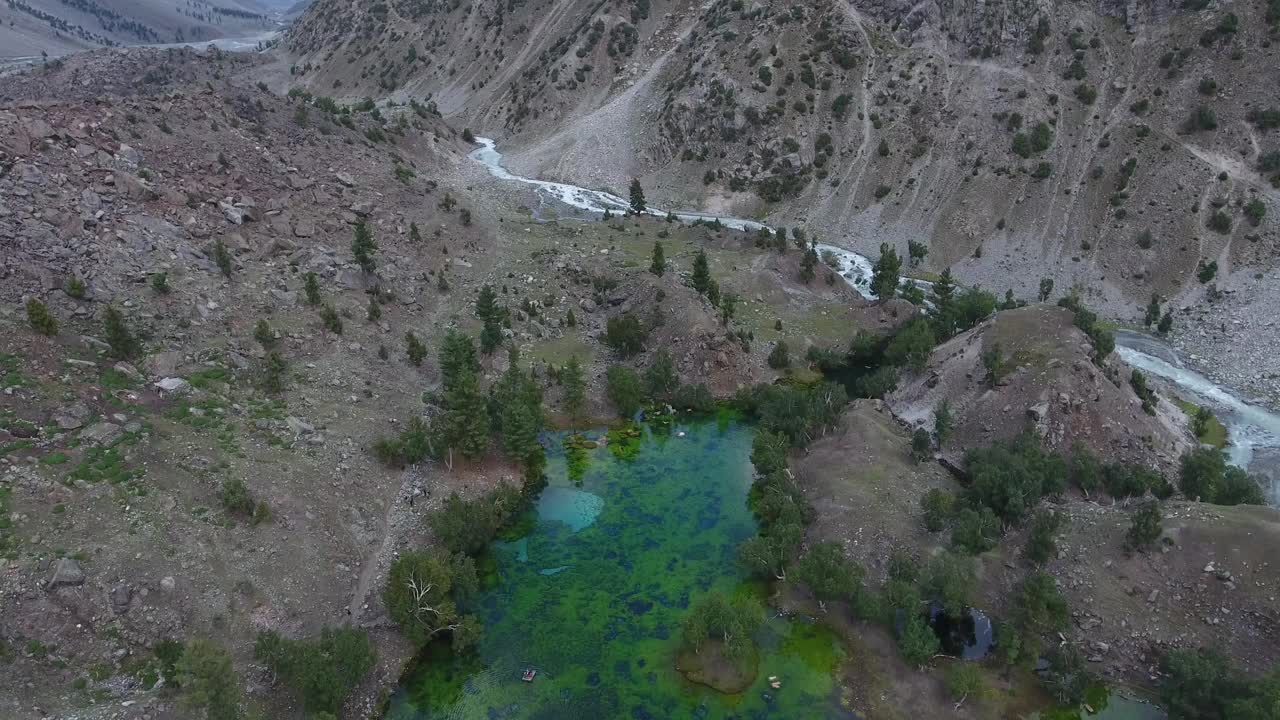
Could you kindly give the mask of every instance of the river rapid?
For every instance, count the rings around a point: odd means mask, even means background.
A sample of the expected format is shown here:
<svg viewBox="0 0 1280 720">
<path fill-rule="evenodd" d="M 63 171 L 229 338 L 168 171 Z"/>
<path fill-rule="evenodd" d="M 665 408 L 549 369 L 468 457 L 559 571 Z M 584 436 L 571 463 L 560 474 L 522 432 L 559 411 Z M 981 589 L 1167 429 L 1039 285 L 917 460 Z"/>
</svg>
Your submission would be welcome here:
<svg viewBox="0 0 1280 720">
<path fill-rule="evenodd" d="M 1170 345 L 1150 335 L 1124 330 L 1116 331 L 1117 354 L 1129 365 L 1167 381 L 1188 399 L 1211 408 L 1227 428 L 1229 440 L 1228 454 L 1232 463 L 1248 469 L 1261 479 L 1272 505 L 1280 505 L 1280 415 L 1245 401 L 1186 366 Z M 606 191 L 588 189 L 570 184 L 533 179 L 510 172 L 502 163 L 502 156 L 492 139 L 476 137 L 478 147 L 469 157 L 485 166 L 494 178 L 533 186 L 545 202 L 593 215 L 628 212 L 629 201 Z M 873 267 L 871 260 L 855 252 L 834 245 L 818 244 L 817 251 L 835 266 L 841 276 L 864 297 L 875 299 L 869 288 Z M 755 232 L 768 226 L 758 221 L 689 211 L 649 208 L 645 214 L 661 217 L 672 215 L 685 222 L 717 221 L 726 228 Z"/>
</svg>

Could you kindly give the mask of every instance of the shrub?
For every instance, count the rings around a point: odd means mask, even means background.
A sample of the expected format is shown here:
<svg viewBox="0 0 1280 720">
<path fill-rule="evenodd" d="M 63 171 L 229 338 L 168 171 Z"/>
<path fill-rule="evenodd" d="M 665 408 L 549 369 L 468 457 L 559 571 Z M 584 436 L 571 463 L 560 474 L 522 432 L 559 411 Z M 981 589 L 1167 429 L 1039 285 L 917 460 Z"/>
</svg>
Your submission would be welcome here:
<svg viewBox="0 0 1280 720">
<path fill-rule="evenodd" d="M 1186 452 L 1181 459 L 1180 489 L 1188 498 L 1219 505 L 1265 504 L 1265 498 L 1259 484 L 1243 469 L 1227 464 L 1225 453 L 1219 450 L 1210 448 L 1200 448 Z"/>
<path fill-rule="evenodd" d="M 274 333 L 266 319 L 261 319 L 255 324 L 254 337 L 257 342 L 265 348 L 267 348 L 274 344 L 275 340 Z"/>
<path fill-rule="evenodd" d="M 917 428 L 913 433 L 911 443 L 911 452 L 913 459 L 917 462 L 921 462 L 925 460 L 932 454 L 933 446 L 933 442 L 932 437 L 928 430 L 921 428 Z"/>
<path fill-rule="evenodd" d="M 1220 234 L 1230 234 L 1232 227 L 1232 221 L 1230 216 L 1220 209 L 1214 211 L 1210 216 L 1206 223 L 1208 228 Z"/>
<path fill-rule="evenodd" d="M 233 666 L 231 655 L 220 645 L 211 640 L 197 639 L 188 643 L 176 665 L 178 683 L 183 688 L 188 704 L 203 711 L 208 720 L 238 720 L 240 714 L 241 688 Z"/>
<path fill-rule="evenodd" d="M 1216 260 L 1207 263 L 1201 262 L 1200 266 L 1197 272 L 1197 278 L 1200 283 L 1204 284 L 1212 281 L 1216 274 L 1218 267 Z"/>
<path fill-rule="evenodd" d="M 332 305 L 325 304 L 320 311 L 320 316 L 323 326 L 327 329 L 336 334 L 341 335 L 343 331 L 343 323 L 341 318 Z"/>
<path fill-rule="evenodd" d="M 971 481 L 965 497 L 976 507 L 989 507 L 1001 520 L 1017 523 L 1042 497 L 1060 494 L 1064 488 L 1067 471 L 1066 464 L 1061 457 L 1044 452 L 1034 434 L 1025 434 L 1008 442 L 970 451 L 964 457 Z"/>
<path fill-rule="evenodd" d="M 1126 540 L 1129 547 L 1136 550 L 1145 549 L 1158 540 L 1162 533 L 1162 515 L 1159 504 L 1155 502 L 1148 502 L 1133 514 L 1130 527 L 1126 536 Z"/>
<path fill-rule="evenodd" d="M 1257 198 L 1253 198 L 1245 205 L 1244 212 L 1251 225 L 1255 227 L 1260 225 L 1266 213 L 1266 207 L 1264 203 Z"/>
<path fill-rule="evenodd" d="M 253 510 L 253 500 L 246 485 L 240 477 L 231 477 L 224 480 L 221 487 L 220 499 L 223 506 L 228 512 L 250 514 Z"/>
<path fill-rule="evenodd" d="M 625 418 L 632 418 L 644 404 L 644 387 L 637 373 L 629 368 L 619 365 L 611 365 L 606 372 L 606 394 L 621 416 Z"/>
<path fill-rule="evenodd" d="M 268 354 L 265 364 L 264 381 L 264 389 L 270 393 L 280 393 L 286 389 L 288 381 L 288 363 L 279 352 L 272 351 Z"/>
<path fill-rule="evenodd" d="M 111 356 L 122 360 L 130 358 L 138 352 L 138 344 L 121 313 L 113 305 L 107 305 L 104 316 L 104 329 Z"/>
<path fill-rule="evenodd" d="M 838 543 L 824 542 L 813 546 L 796 564 L 794 572 L 795 579 L 807 586 L 814 595 L 821 600 L 835 600 L 848 601 L 858 604 L 864 592 L 863 583 L 865 572 L 861 566 L 846 557 L 842 548 Z"/>
<path fill-rule="evenodd" d="M 308 272 L 305 277 L 304 288 L 305 298 L 306 304 L 314 306 L 321 304 L 320 290 L 317 275 L 313 272 Z"/>
<path fill-rule="evenodd" d="M 48 310 L 47 306 L 38 298 L 32 297 L 26 303 L 26 311 L 29 325 L 37 332 L 50 337 L 57 334 L 59 323 Z"/>
<path fill-rule="evenodd" d="M 771 351 L 767 359 L 767 363 L 770 368 L 777 370 L 788 368 L 791 364 L 788 347 L 785 341 L 779 340 Z"/>
<path fill-rule="evenodd" d="M 167 294 L 172 290 L 167 281 L 167 272 L 159 272 L 151 276 L 150 286 L 155 293 L 160 294 Z"/>
<path fill-rule="evenodd" d="M 64 286 L 64 291 L 66 295 L 74 299 L 84 299 L 86 295 L 86 288 L 83 282 L 77 276 L 70 276 L 67 280 Z"/>
<path fill-rule="evenodd" d="M 632 313 L 626 313 L 608 319 L 604 342 L 624 357 L 630 357 L 643 351 L 645 342 L 648 336 L 648 331 Z"/>
<path fill-rule="evenodd" d="M 971 507 L 965 507 L 955 514 L 952 524 L 951 546 L 972 555 L 980 554 L 994 548 L 1000 532 L 1000 524 L 994 512 L 986 507 L 976 510 Z"/>
<path fill-rule="evenodd" d="M 980 699 L 986 694 L 986 687 L 981 672 L 970 663 L 959 662 L 952 665 L 946 672 L 944 681 L 948 691 L 958 706 L 969 698 Z"/>
<path fill-rule="evenodd" d="M 1055 536 L 1063 523 L 1063 517 L 1054 511 L 1046 509 L 1039 509 L 1031 518 L 1025 553 L 1028 559 L 1037 564 L 1041 564 L 1052 558 L 1057 551 Z"/>
<path fill-rule="evenodd" d="M 478 585 L 474 561 L 463 555 L 448 555 L 437 552 L 415 550 L 402 553 L 391 566 L 383 593 L 383 600 L 389 614 L 409 639 L 422 646 L 440 634 L 448 634 L 455 650 L 460 650 L 474 643 L 480 634 L 480 622 L 475 616 L 462 614 L 457 607 L 456 601 L 473 593 Z"/>
<path fill-rule="evenodd" d="M 1252 679 L 1242 672 L 1229 660 L 1214 650 L 1171 650 L 1161 659 L 1160 667 L 1164 676 L 1161 685 L 1161 698 L 1171 718 L 1178 720 L 1215 720 L 1219 718 L 1235 720 L 1262 720 L 1274 717 L 1275 704 L 1280 695 L 1280 672 L 1274 671 L 1258 679 Z"/>
<path fill-rule="evenodd" d="M 261 631 L 255 641 L 254 652 L 255 658 L 264 663 L 270 671 L 298 693 L 306 710 L 314 715 L 326 712 L 336 716 L 348 695 L 376 663 L 376 652 L 365 631 L 351 627 L 324 628 L 318 637 L 302 640 L 291 640 L 271 631 Z"/>
<path fill-rule="evenodd" d="M 416 336 L 412 331 L 407 331 L 405 335 L 406 349 L 409 361 L 416 366 L 421 366 L 427 354 L 427 348 Z"/>
<path fill-rule="evenodd" d="M 938 637 L 928 625 L 918 612 L 906 614 L 898 641 L 899 649 L 905 661 L 913 666 L 922 667 L 940 650 L 940 643 Z"/>
<path fill-rule="evenodd" d="M 232 274 L 233 264 L 231 256 L 222 239 L 220 238 L 214 243 L 213 250 L 213 255 L 215 263 L 221 272 L 225 277 L 230 278 Z"/>
<path fill-rule="evenodd" d="M 1184 125 L 1184 129 L 1189 132 L 1209 131 L 1217 129 L 1217 121 L 1216 114 L 1211 108 L 1201 105 L 1194 110 Z"/>
</svg>

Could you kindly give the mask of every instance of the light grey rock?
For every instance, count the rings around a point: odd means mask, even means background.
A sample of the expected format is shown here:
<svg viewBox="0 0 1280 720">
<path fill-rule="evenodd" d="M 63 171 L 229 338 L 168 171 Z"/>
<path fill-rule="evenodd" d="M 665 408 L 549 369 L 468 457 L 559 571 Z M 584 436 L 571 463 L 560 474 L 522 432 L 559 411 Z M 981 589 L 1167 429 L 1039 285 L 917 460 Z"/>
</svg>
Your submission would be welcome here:
<svg viewBox="0 0 1280 720">
<path fill-rule="evenodd" d="M 53 588 L 82 585 L 85 581 L 85 574 L 77 561 L 71 558 L 60 558 L 56 563 L 52 574 L 48 582 L 48 588 Z"/>
</svg>

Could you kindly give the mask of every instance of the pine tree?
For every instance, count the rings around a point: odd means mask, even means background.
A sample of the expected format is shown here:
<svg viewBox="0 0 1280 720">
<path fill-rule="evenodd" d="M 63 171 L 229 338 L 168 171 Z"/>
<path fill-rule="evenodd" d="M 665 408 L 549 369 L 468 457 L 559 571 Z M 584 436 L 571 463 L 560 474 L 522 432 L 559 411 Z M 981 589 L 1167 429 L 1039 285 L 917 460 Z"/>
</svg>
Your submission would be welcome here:
<svg viewBox="0 0 1280 720">
<path fill-rule="evenodd" d="M 1171 329 L 1173 321 L 1172 311 L 1166 310 L 1157 327 L 1157 332 L 1161 335 L 1167 335 Z"/>
<path fill-rule="evenodd" d="M 565 366 L 561 369 L 560 377 L 563 388 L 563 405 L 565 410 L 570 416 L 572 422 L 576 425 L 582 419 L 582 415 L 585 405 L 585 380 L 583 370 L 576 355 L 573 355 Z"/>
<path fill-rule="evenodd" d="M 680 382 L 671 355 L 665 350 L 661 350 L 657 354 L 649 368 L 644 372 L 644 380 L 648 394 L 655 400 L 667 402 L 679 386 Z"/>
<path fill-rule="evenodd" d="M 936 443 L 941 449 L 950 436 L 952 430 L 953 420 L 948 399 L 943 399 L 938 404 L 935 411 L 935 423 L 934 432 Z"/>
<path fill-rule="evenodd" d="M 701 294 L 705 295 L 711 282 L 711 278 L 708 261 L 705 251 L 700 249 L 694 261 L 692 277 L 692 284 L 695 290 Z"/>
<path fill-rule="evenodd" d="M 114 306 L 108 305 L 105 311 L 104 324 L 106 339 L 110 349 L 110 355 L 118 359 L 127 359 L 133 356 L 137 351 L 137 342 L 128 328 L 124 318 Z"/>
<path fill-rule="evenodd" d="M 231 256 L 227 249 L 223 241 L 220 237 L 214 244 L 213 253 L 215 262 L 223 275 L 228 278 L 232 276 L 233 265 Z"/>
<path fill-rule="evenodd" d="M 900 282 L 901 260 L 895 249 L 887 243 L 882 243 L 880 248 L 881 254 L 874 266 L 870 290 L 881 302 L 894 298 Z"/>
<path fill-rule="evenodd" d="M 532 377 L 522 371 L 519 366 L 518 351 L 513 347 L 509 352 L 510 358 L 509 368 L 490 390 L 490 412 L 497 430 L 502 434 L 503 447 L 511 455 L 527 463 L 540 454 L 542 449 L 537 436 L 542 429 L 544 420 L 542 410 L 542 391 Z"/>
<path fill-rule="evenodd" d="M 376 296 L 370 295 L 367 311 L 367 319 L 371 322 L 376 322 L 380 320 L 382 315 L 381 304 Z"/>
<path fill-rule="evenodd" d="M 425 358 L 427 353 L 426 347 L 416 336 L 412 331 L 407 331 L 405 335 L 406 348 L 409 361 L 416 366 L 420 366 Z"/>
<path fill-rule="evenodd" d="M 567 312 L 565 322 L 567 327 L 576 327 L 576 317 L 571 307 Z"/>
<path fill-rule="evenodd" d="M 271 351 L 267 357 L 265 368 L 264 386 L 267 392 L 280 393 L 286 388 L 288 367 L 287 361 L 276 351 Z"/>
<path fill-rule="evenodd" d="M 800 279 L 805 285 L 813 280 L 816 274 L 816 267 L 818 264 L 818 257 L 815 249 L 809 248 L 802 257 L 800 264 Z"/>
<path fill-rule="evenodd" d="M 660 277 L 664 274 L 666 265 L 663 244 L 659 241 L 655 241 L 653 249 L 651 265 L 649 271 L 653 274 Z"/>
<path fill-rule="evenodd" d="M 305 277 L 304 291 L 306 304 L 314 306 L 321 304 L 321 298 L 319 285 L 317 275 L 313 272 L 308 272 Z"/>
<path fill-rule="evenodd" d="M 377 267 L 372 254 L 377 250 L 377 245 L 365 223 L 361 221 L 354 226 L 354 237 L 351 248 L 355 260 L 366 273 L 373 273 Z"/>
<path fill-rule="evenodd" d="M 418 243 L 422 241 L 422 237 L 419 229 L 415 222 L 411 222 L 409 232 L 411 241 Z"/>
<path fill-rule="evenodd" d="M 1146 309 L 1144 321 L 1144 325 L 1149 327 L 1154 324 L 1158 324 L 1161 318 L 1161 302 L 1158 293 L 1153 293 L 1150 301 Z"/>
<path fill-rule="evenodd" d="M 630 211 L 636 214 L 641 214 L 645 212 L 647 208 L 643 189 L 639 180 L 634 178 L 632 179 L 630 187 Z"/>
<path fill-rule="evenodd" d="M 476 373 L 480 367 L 476 354 L 475 345 L 470 337 L 455 330 L 450 330 L 446 335 L 439 352 L 439 360 L 442 376 L 442 383 L 447 392 L 463 373 Z"/>
<path fill-rule="evenodd" d="M 446 411 L 443 417 L 447 442 L 451 449 L 456 449 L 469 459 L 479 457 L 488 449 L 490 426 L 486 403 L 479 390 L 477 376 L 474 370 L 468 367 L 456 373 L 449 385 L 445 398 Z"/>
<path fill-rule="evenodd" d="M 33 297 L 26 302 L 26 310 L 29 323 L 34 330 L 46 336 L 53 336 L 57 334 L 58 328 L 58 322 L 49 312 L 44 303 L 37 298 Z"/>
<path fill-rule="evenodd" d="M 273 331 L 266 319 L 260 319 L 255 326 L 254 335 L 255 340 L 261 344 L 265 348 L 269 347 L 274 344 L 275 340 Z"/>
</svg>

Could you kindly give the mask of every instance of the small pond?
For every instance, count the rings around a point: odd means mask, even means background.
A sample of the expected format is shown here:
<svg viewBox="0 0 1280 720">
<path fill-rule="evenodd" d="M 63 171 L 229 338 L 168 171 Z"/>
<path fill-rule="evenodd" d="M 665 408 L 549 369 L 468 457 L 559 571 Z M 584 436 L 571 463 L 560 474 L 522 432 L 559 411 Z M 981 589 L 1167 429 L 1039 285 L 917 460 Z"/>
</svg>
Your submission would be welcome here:
<svg viewBox="0 0 1280 720">
<path fill-rule="evenodd" d="M 397 720 L 432 718 L 678 719 L 683 718 L 853 718 L 840 702 L 835 673 L 844 655 L 836 636 L 809 621 L 771 618 L 759 632 L 760 661 L 755 683 L 741 694 L 725 695 L 688 681 L 674 669 L 682 614 L 699 595 L 714 589 L 727 594 L 764 591 L 746 582 L 735 564 L 736 546 L 757 531 L 745 499 L 752 480 L 750 428 L 727 417 L 666 428 L 644 427 L 639 439 L 584 451 L 574 450 L 572 477 L 560 434 L 547 436 L 549 486 L 540 494 L 531 531 L 518 540 L 493 544 L 484 590 L 470 604 L 486 626 L 477 650 L 456 656 L 442 643 L 432 645 L 393 695 L 387 717 Z M 539 671 L 533 683 L 520 680 L 526 667 Z M 768 676 L 780 677 L 782 688 L 769 688 Z"/>
</svg>

